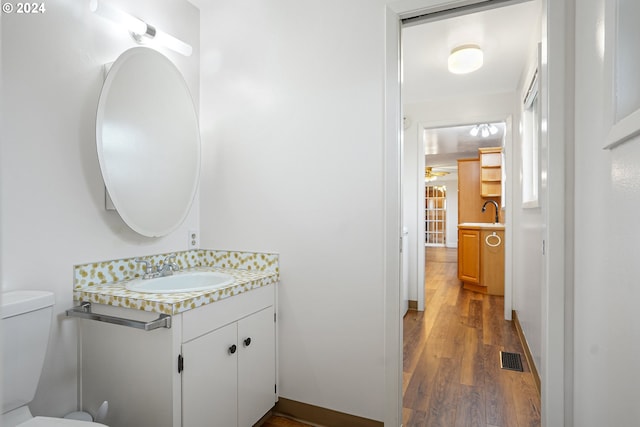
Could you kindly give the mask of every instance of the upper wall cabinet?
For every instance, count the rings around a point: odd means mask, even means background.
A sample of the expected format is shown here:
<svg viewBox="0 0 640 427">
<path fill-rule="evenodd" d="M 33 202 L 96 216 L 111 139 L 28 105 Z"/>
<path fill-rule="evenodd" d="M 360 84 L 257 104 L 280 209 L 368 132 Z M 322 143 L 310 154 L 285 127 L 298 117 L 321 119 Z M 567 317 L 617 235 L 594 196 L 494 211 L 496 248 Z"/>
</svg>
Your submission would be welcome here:
<svg viewBox="0 0 640 427">
<path fill-rule="evenodd" d="M 481 177 L 480 184 L 482 197 L 500 197 L 502 193 L 502 151 L 501 147 L 492 147 L 488 148 L 479 148 L 480 157 Z"/>
</svg>

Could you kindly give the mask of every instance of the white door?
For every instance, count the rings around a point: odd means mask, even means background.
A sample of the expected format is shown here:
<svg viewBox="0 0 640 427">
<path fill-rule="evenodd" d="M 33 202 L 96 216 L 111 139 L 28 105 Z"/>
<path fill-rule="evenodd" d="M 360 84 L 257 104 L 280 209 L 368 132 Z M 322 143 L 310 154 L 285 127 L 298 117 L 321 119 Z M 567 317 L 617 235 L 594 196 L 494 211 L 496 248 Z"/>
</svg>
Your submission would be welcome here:
<svg viewBox="0 0 640 427">
<path fill-rule="evenodd" d="M 276 382 L 275 375 L 275 333 L 274 310 L 273 305 L 247 317 L 238 322 L 238 427 L 251 427 L 274 406 L 276 394 L 275 386 Z"/>
<path fill-rule="evenodd" d="M 184 360 L 184 370 L 182 374 L 182 413 L 183 427 L 200 427 L 204 426 L 219 427 L 237 427 L 237 355 L 238 351 L 237 340 L 237 323 L 232 323 L 182 345 L 182 353 Z"/>
</svg>

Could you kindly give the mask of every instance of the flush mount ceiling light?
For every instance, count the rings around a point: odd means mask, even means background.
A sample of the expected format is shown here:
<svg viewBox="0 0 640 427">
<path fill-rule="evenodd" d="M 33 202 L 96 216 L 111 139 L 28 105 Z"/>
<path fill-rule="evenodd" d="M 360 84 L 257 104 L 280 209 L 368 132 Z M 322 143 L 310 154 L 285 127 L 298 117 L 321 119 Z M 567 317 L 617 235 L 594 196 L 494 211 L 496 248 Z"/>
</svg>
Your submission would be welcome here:
<svg viewBox="0 0 640 427">
<path fill-rule="evenodd" d="M 455 47 L 452 51 L 448 59 L 448 70 L 454 74 L 466 74 L 477 70 L 483 66 L 483 53 L 478 45 L 470 44 Z"/>
<path fill-rule="evenodd" d="M 495 135 L 498 131 L 498 128 L 494 124 L 484 123 L 482 124 L 478 124 L 472 127 L 472 128 L 469 132 L 471 136 L 476 137 L 479 133 L 481 137 L 486 138 L 491 135 Z"/>
<path fill-rule="evenodd" d="M 127 29 L 136 42 L 140 44 L 151 42 L 162 45 L 185 56 L 190 56 L 192 53 L 192 47 L 188 44 L 127 13 L 117 8 L 102 0 L 91 0 L 89 6 L 91 11 Z"/>
</svg>

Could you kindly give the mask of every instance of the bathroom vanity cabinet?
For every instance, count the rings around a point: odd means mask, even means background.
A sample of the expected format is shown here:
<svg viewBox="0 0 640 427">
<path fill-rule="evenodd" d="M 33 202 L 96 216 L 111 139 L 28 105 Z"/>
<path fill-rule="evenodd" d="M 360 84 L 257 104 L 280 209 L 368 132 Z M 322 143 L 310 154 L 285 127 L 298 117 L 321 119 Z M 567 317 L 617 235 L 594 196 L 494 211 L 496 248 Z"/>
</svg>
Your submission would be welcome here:
<svg viewBox="0 0 640 427">
<path fill-rule="evenodd" d="M 216 317 L 216 303 L 183 314 L 183 334 L 187 341 L 182 344 L 182 358 L 184 365 L 182 376 L 182 427 L 199 427 L 207 425 L 234 426 L 251 426 L 273 407 L 275 400 L 275 344 L 274 335 L 275 313 L 272 305 L 261 309 L 263 304 L 257 304 L 250 307 L 235 307 L 234 311 L 241 311 L 243 315 L 239 320 L 223 325 L 225 316 L 220 317 L 220 321 L 209 324 L 221 327 L 199 335 L 211 326 L 204 327 L 206 321 Z"/>
<path fill-rule="evenodd" d="M 172 328 L 147 331 L 89 320 L 80 320 L 81 395 L 84 410 L 94 413 L 104 400 L 109 401 L 109 413 L 105 423 L 111 427 L 199 427 L 204 425 L 226 427 L 250 427 L 274 406 L 276 399 L 276 366 L 275 283 L 233 296 L 172 316 Z M 104 314 L 145 321 L 157 318 L 158 314 L 105 305 L 93 304 L 93 310 Z"/>
</svg>

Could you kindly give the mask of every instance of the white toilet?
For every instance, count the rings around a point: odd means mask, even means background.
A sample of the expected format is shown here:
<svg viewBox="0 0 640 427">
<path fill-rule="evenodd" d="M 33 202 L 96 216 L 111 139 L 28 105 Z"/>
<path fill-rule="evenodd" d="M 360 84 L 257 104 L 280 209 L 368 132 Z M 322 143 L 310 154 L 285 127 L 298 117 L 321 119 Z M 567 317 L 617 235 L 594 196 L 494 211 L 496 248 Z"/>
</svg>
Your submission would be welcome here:
<svg viewBox="0 0 640 427">
<path fill-rule="evenodd" d="M 35 395 L 45 356 L 53 313 L 54 297 L 53 293 L 44 291 L 11 291 L 2 293 L 1 299 L 2 367 L 2 415 L 0 419 L 0 425 L 4 427 L 98 427 L 104 424 L 66 419 L 43 417 L 33 417 L 28 407 Z"/>
</svg>

